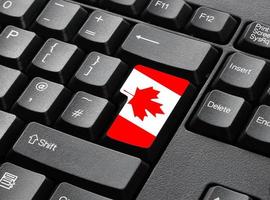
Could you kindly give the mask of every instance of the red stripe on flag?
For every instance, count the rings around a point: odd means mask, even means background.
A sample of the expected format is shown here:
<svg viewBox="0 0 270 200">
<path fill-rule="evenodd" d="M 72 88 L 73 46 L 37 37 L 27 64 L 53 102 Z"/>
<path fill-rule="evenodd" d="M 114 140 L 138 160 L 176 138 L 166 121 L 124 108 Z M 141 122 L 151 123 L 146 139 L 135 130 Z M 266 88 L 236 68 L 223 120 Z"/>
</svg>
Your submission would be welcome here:
<svg viewBox="0 0 270 200">
<path fill-rule="evenodd" d="M 140 65 L 138 65 L 134 68 L 144 74 L 150 78 L 161 84 L 169 89 L 173 91 L 181 96 L 185 93 L 185 91 L 189 85 L 190 83 L 188 80 L 177 77 L 166 73 L 155 70 L 151 68 Z"/>
<path fill-rule="evenodd" d="M 107 134 L 108 137 L 117 141 L 125 143 L 131 145 L 143 148 L 150 148 L 153 143 L 155 139 L 155 136 L 154 136 L 136 125 L 127 120 L 119 115 L 115 120 L 113 124 L 110 128 Z"/>
</svg>

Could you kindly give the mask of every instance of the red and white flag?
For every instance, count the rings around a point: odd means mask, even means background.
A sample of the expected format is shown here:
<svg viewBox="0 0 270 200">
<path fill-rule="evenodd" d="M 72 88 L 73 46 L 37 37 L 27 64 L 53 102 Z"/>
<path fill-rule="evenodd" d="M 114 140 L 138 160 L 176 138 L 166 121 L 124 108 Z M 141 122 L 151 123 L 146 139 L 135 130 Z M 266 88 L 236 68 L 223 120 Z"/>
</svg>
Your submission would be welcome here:
<svg viewBox="0 0 270 200">
<path fill-rule="evenodd" d="M 181 97 L 185 92 L 189 85 L 189 81 L 184 79 L 161 72 L 138 64 L 133 70 L 120 90 L 122 94 L 126 95 L 128 99 L 108 131 L 107 136 L 112 139 L 121 142 L 131 145 L 143 148 L 150 148 L 153 143 Z"/>
</svg>

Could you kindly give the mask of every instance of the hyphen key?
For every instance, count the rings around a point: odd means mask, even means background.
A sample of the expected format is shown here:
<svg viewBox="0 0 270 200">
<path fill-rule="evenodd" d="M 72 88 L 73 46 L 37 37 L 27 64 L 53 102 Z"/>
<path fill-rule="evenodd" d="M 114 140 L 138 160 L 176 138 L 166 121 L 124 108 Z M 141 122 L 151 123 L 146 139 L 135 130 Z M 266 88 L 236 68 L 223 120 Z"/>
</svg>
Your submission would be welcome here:
<svg viewBox="0 0 270 200">
<path fill-rule="evenodd" d="M 53 177 L 56 179 L 73 183 L 87 189 L 92 190 L 105 196 L 125 200 L 130 199 L 138 186 L 144 177 L 147 167 L 140 159 L 118 152 L 106 148 L 63 133 L 48 127 L 36 123 L 32 123 L 25 128 L 25 130 L 13 148 L 13 159 L 24 164 L 29 164 L 29 167 L 35 163 L 43 169 L 45 174 L 49 173 Z"/>
<path fill-rule="evenodd" d="M 141 24 L 137 24 L 133 29 L 125 41 L 122 45 L 119 53 L 122 60 L 131 65 L 139 63 L 157 68 L 160 70 L 184 77 L 192 81 L 193 83 L 200 84 L 211 69 L 216 61 L 218 56 L 218 51 L 209 44 L 191 39 L 178 35 L 174 34 L 145 25 Z"/>
</svg>

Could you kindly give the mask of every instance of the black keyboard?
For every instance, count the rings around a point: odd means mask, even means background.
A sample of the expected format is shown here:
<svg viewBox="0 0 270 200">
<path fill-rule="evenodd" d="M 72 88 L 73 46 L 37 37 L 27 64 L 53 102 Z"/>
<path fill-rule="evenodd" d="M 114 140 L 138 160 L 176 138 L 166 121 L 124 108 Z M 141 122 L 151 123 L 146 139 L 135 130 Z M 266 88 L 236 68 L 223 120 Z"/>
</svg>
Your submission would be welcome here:
<svg viewBox="0 0 270 200">
<path fill-rule="evenodd" d="M 0 6 L 0 200 L 154 200 L 269 200 L 270 172 L 270 25 L 270 3 L 266 0 L 186 0 L 14 0 L 1 0 Z"/>
</svg>

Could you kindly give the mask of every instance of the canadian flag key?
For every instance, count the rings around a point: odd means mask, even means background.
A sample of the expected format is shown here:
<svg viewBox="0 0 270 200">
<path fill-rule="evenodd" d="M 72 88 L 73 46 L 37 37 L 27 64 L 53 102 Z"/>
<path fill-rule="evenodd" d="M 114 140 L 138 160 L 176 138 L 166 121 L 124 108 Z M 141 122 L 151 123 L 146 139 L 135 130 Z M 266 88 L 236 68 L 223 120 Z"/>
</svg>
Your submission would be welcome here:
<svg viewBox="0 0 270 200">
<path fill-rule="evenodd" d="M 158 156 L 160 151 L 168 141 L 168 140 L 179 125 L 183 116 L 187 111 L 191 102 L 194 91 L 194 88 L 188 80 L 164 73 L 151 68 L 140 65 L 137 65 L 132 71 L 120 90 L 121 94 L 125 95 L 127 99 L 124 104 L 118 115 L 107 132 L 104 140 L 108 145 L 137 156 L 142 157 L 149 161 L 153 161 Z"/>
</svg>

